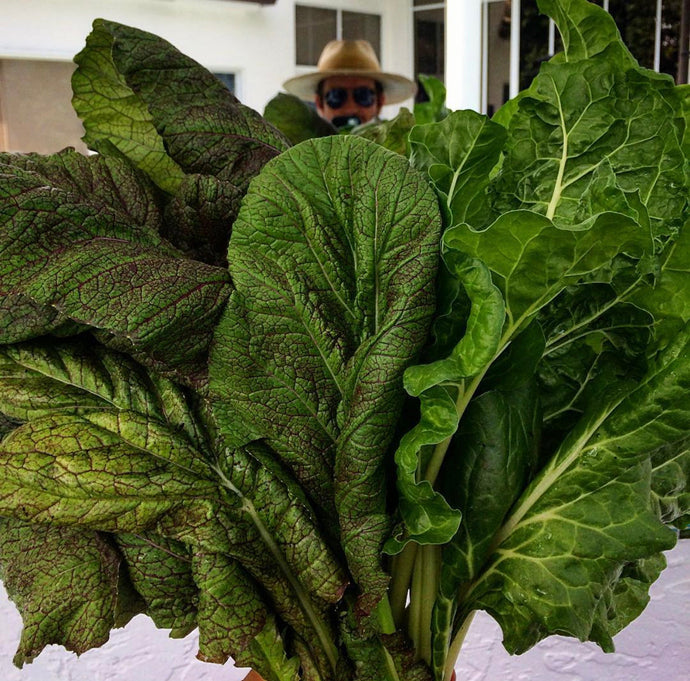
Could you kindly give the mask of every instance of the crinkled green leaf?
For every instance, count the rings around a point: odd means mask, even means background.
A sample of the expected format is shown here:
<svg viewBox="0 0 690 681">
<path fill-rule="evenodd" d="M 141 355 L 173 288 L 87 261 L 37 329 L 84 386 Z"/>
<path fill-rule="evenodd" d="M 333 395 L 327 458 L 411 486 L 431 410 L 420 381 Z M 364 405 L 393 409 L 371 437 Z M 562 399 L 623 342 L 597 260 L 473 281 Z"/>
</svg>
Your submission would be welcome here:
<svg viewBox="0 0 690 681">
<path fill-rule="evenodd" d="M 444 239 L 447 245 L 483 261 L 489 268 L 506 301 L 508 331 L 517 329 L 560 293 L 567 286 L 581 281 L 588 277 L 601 276 L 610 271 L 615 257 L 621 253 L 640 256 L 652 249 L 650 238 L 633 220 L 614 213 L 601 214 L 589 228 L 583 231 L 560 229 L 545 217 L 530 211 L 520 210 L 502 214 L 486 231 L 476 232 L 463 225 L 452 228 L 446 232 Z"/>
<path fill-rule="evenodd" d="M 686 439 L 660 448 L 652 454 L 652 498 L 654 506 L 661 520 L 666 523 L 677 526 L 680 530 L 685 529 L 687 516 L 690 515 L 690 442 Z"/>
<path fill-rule="evenodd" d="M 607 612 L 600 604 L 626 564 L 655 555 L 674 546 L 675 534 L 661 524 L 651 506 L 652 466 L 649 453 L 682 436 L 690 426 L 690 411 L 685 409 L 683 397 L 690 386 L 690 364 L 687 337 L 683 335 L 659 357 L 637 389 L 607 399 L 604 394 L 526 491 L 497 535 L 492 561 L 470 590 L 467 607 L 487 609 L 502 624 L 505 648 L 515 653 L 526 649 L 545 636 L 556 632 L 599 643 L 605 649 L 611 649 L 610 632 L 601 619 Z"/>
<path fill-rule="evenodd" d="M 82 163 L 66 158 L 61 164 L 65 171 L 56 173 L 57 160 L 49 165 L 47 177 L 42 172 L 40 163 L 29 169 L 27 163 L 0 165 L 2 210 L 0 214 L 0 245 L 4 254 L 0 269 L 0 290 L 5 302 L 0 308 L 0 327 L 10 332 L 2 337 L 3 343 L 16 342 L 62 329 L 66 322 L 96 330 L 103 342 L 127 351 L 150 364 L 193 380 L 200 380 L 205 372 L 207 347 L 213 329 L 231 288 L 226 270 L 179 257 L 178 253 L 151 228 L 147 206 L 140 207 L 138 214 L 144 224 L 133 223 L 136 213 L 131 206 L 153 201 L 144 183 L 137 184 L 136 172 L 121 160 L 91 157 Z M 134 190 L 137 186 L 142 190 L 127 201 L 115 201 L 118 187 Z M 88 165 L 97 167 L 89 174 Z M 96 192 L 94 185 L 105 188 Z"/>
<path fill-rule="evenodd" d="M 649 311 L 660 321 L 667 319 L 676 319 L 686 323 L 690 318 L 690 229 L 686 223 L 683 229 L 674 241 L 663 253 L 658 276 L 653 285 L 645 286 L 641 284 L 629 297 L 632 302 Z"/>
<path fill-rule="evenodd" d="M 418 124 L 426 124 L 440 121 L 450 114 L 446 106 L 446 88 L 442 81 L 435 77 L 419 73 L 417 77 L 427 97 L 427 101 L 419 102 L 415 102 L 414 107 L 414 115 Z"/>
<path fill-rule="evenodd" d="M 403 158 L 355 136 L 337 136 L 304 142 L 268 164 L 250 188 L 233 231 L 228 258 L 236 290 L 219 325 L 211 367 L 212 389 L 218 394 L 224 432 L 237 442 L 264 438 L 294 473 L 315 502 L 331 515 L 337 507 L 342 542 L 354 577 L 364 592 L 381 594 L 386 579 L 379 567 L 381 541 L 389 525 L 385 510 L 384 459 L 402 403 L 401 374 L 424 340 L 431 313 L 440 224 L 435 198 L 423 179 Z"/>
<path fill-rule="evenodd" d="M 118 548 L 123 556 L 129 580 L 145 602 L 146 614 L 153 620 L 157 627 L 171 629 L 170 637 L 184 637 L 197 626 L 198 595 L 192 572 L 192 558 L 188 547 L 181 543 L 159 536 L 145 534 L 139 535 L 123 533 L 114 537 Z"/>
<path fill-rule="evenodd" d="M 450 274 L 460 283 L 471 304 L 468 316 L 464 321 L 464 328 L 455 328 L 457 341 L 447 356 L 426 364 L 412 366 L 405 371 L 404 382 L 406 390 L 412 395 L 417 396 L 434 385 L 457 384 L 482 372 L 491 362 L 499 349 L 506 311 L 503 296 L 493 282 L 489 271 L 481 260 L 466 257 L 454 247 L 453 240 L 444 238 L 444 261 Z M 453 234 L 447 231 L 447 237 Z"/>
<path fill-rule="evenodd" d="M 500 213 L 527 208 L 552 218 L 557 226 L 587 227 L 601 214 L 611 211 L 628 216 L 644 225 L 648 220 L 654 237 L 663 237 L 676 232 L 681 223 L 680 217 L 687 200 L 684 190 L 684 160 L 680 145 L 682 137 L 681 106 L 670 80 L 628 65 L 628 70 L 621 69 L 617 43 L 601 54 L 584 61 L 546 63 L 510 120 L 509 139 L 499 177 L 492 184 L 493 208 Z"/>
<path fill-rule="evenodd" d="M 427 172 L 439 195 L 448 226 L 465 223 L 478 227 L 485 225 L 491 216 L 486 193 L 492 170 L 497 163 L 506 139 L 506 129 L 474 111 L 456 111 L 440 122 L 417 126 L 410 134 L 411 162 L 416 168 Z"/>
<path fill-rule="evenodd" d="M 459 281 L 472 304 L 463 329 L 456 329 L 458 341 L 447 356 L 428 364 L 411 366 L 404 373 L 404 386 L 409 393 L 420 398 L 420 422 L 402 438 L 395 455 L 399 496 L 399 508 L 404 526 L 386 544 L 386 551 L 397 554 L 409 541 L 439 544 L 449 541 L 457 532 L 461 515 L 432 486 L 436 474 L 429 472 L 428 450 L 433 446 L 445 446 L 457 429 L 459 421 L 459 407 L 464 397 L 463 380 L 483 371 L 494 357 L 498 348 L 505 316 L 504 300 L 492 281 L 488 271 L 481 261 L 466 258 L 452 249 L 445 249 L 444 258 L 448 272 Z M 455 390 L 443 386 L 456 386 Z"/>
<path fill-rule="evenodd" d="M 457 532 L 461 518 L 460 512 L 450 506 L 444 497 L 434 489 L 432 483 L 420 473 L 425 450 L 447 440 L 456 432 L 459 422 L 454 391 L 436 385 L 419 395 L 421 413 L 419 423 L 402 437 L 395 455 L 399 496 L 399 508 L 404 527 L 400 528 L 385 544 L 385 552 L 392 554 L 399 553 L 410 540 L 420 544 L 438 544 L 448 542 Z"/>
<path fill-rule="evenodd" d="M 611 44 L 623 46 L 614 20 L 608 12 L 584 3 L 579 0 L 537 0 L 537 4 L 541 12 L 545 13 L 555 21 L 563 42 L 565 57 L 568 61 L 576 61 L 590 58 L 598 54 Z M 632 62 L 633 57 L 629 56 L 628 61 Z"/>
<path fill-rule="evenodd" d="M 0 574 L 10 597 L 16 604 L 22 616 L 24 628 L 14 662 L 19 667 L 32 660 L 49 644 L 57 643 L 78 654 L 105 643 L 115 622 L 120 558 L 115 548 L 99 533 L 76 529 L 36 525 L 0 517 Z"/>
<path fill-rule="evenodd" d="M 157 184 L 170 193 L 176 193 L 186 173 L 208 174 L 232 183 L 242 191 L 265 162 L 286 148 L 286 140 L 254 111 L 240 104 L 221 82 L 196 62 L 182 54 L 166 41 L 150 33 L 102 19 L 96 19 L 84 50 L 75 59 L 78 65 L 73 77 L 74 105 L 84 124 L 87 144 L 106 154 L 110 145 L 114 145 Z"/>
<path fill-rule="evenodd" d="M 607 284 L 592 284 L 565 291 L 541 312 L 539 319 L 547 339 L 544 355 L 539 371 L 544 420 L 548 428 L 563 432 L 573 425 L 585 409 L 591 390 L 596 391 L 597 383 L 642 376 L 646 368 L 647 347 L 651 337 L 653 319 L 647 312 L 625 301 Z"/>
<path fill-rule="evenodd" d="M 535 366 L 541 355 L 544 340 L 537 325 L 533 325 L 512 343 L 508 351 L 492 369 L 482 387 L 487 390 L 470 402 L 449 447 L 439 479 L 440 490 L 447 500 L 463 512 L 463 520 L 457 533 L 443 548 L 439 585 L 432 617 L 432 661 L 437 677 L 441 676 L 446 663 L 462 584 L 472 581 L 479 574 L 491 548 L 494 536 L 502 524 L 508 511 L 536 470 L 540 417 L 534 377 Z"/>
<path fill-rule="evenodd" d="M 615 635 L 640 615 L 650 600 L 649 589 L 666 566 L 666 560 L 662 553 L 625 565 L 620 574 L 615 576 L 609 589 L 605 590 L 600 602 L 598 615 L 595 620 L 593 631 L 593 640 L 604 640 Z M 597 632 L 595 628 L 601 628 L 601 633 Z"/>
</svg>

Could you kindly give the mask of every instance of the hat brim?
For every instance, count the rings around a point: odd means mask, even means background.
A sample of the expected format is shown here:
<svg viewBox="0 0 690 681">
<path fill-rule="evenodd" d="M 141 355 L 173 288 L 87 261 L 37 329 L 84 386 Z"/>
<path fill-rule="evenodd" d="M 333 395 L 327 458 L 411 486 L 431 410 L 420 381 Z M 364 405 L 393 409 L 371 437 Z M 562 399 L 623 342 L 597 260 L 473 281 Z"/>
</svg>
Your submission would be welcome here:
<svg viewBox="0 0 690 681">
<path fill-rule="evenodd" d="M 332 76 L 354 76 L 374 79 L 382 84 L 386 104 L 396 104 L 414 96 L 417 91 L 417 85 L 412 81 L 402 76 L 376 71 L 371 71 L 344 69 L 332 70 L 319 71 L 294 77 L 286 81 L 283 86 L 287 92 L 307 101 L 313 101 L 319 82 Z"/>
</svg>

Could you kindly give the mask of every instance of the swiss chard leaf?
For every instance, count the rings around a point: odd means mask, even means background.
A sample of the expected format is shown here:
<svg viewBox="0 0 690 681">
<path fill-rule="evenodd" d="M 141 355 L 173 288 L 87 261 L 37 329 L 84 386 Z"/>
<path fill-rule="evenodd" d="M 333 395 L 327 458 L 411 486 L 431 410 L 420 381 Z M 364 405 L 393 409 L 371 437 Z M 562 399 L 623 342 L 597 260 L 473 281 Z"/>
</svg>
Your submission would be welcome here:
<svg viewBox="0 0 690 681">
<path fill-rule="evenodd" d="M 473 585 L 468 596 L 468 607 L 481 607 L 492 613 L 503 627 L 506 648 L 518 653 L 550 633 L 558 632 L 598 642 L 604 649 L 611 649 L 610 630 L 602 618 L 606 615 L 600 604 L 626 564 L 649 557 L 674 546 L 675 534 L 661 524 L 651 505 L 652 466 L 649 453 L 682 436 L 690 425 L 690 413 L 678 403 L 687 388 L 690 377 L 687 337 L 683 336 L 661 354 L 639 386 L 627 395 L 623 392 L 599 399 L 599 404 L 564 441 L 563 445 L 522 496 L 495 539 L 496 550 L 487 568 Z"/>
<path fill-rule="evenodd" d="M 526 207 L 551 218 L 557 226 L 588 227 L 601 213 L 611 211 L 629 216 L 644 226 L 648 219 L 653 237 L 664 238 L 678 230 L 680 216 L 687 199 L 682 189 L 685 180 L 681 141 L 680 102 L 672 82 L 654 73 L 632 68 L 617 42 L 605 52 L 585 61 L 546 63 L 510 120 L 508 143 L 500 174 L 492 185 L 493 207 L 499 213 Z"/>
<path fill-rule="evenodd" d="M 503 127 L 472 111 L 460 111 L 452 113 L 440 123 L 416 126 L 410 134 L 411 163 L 419 169 L 427 172 L 440 198 L 448 226 L 465 223 L 478 227 L 484 226 L 491 217 L 486 190 L 492 170 L 497 163 L 506 140 L 506 132 Z"/>
<path fill-rule="evenodd" d="M 275 450 L 314 500 L 331 518 L 337 509 L 341 541 L 356 581 L 364 592 L 380 597 L 387 579 L 379 566 L 381 542 L 389 526 L 385 508 L 384 460 L 402 404 L 401 374 L 422 344 L 430 321 L 440 225 L 436 200 L 423 178 L 407 164 L 405 159 L 357 137 L 337 136 L 303 142 L 267 165 L 250 188 L 233 231 L 228 254 L 235 290 L 219 326 L 210 370 L 223 432 L 237 444 L 263 438 Z"/>
</svg>

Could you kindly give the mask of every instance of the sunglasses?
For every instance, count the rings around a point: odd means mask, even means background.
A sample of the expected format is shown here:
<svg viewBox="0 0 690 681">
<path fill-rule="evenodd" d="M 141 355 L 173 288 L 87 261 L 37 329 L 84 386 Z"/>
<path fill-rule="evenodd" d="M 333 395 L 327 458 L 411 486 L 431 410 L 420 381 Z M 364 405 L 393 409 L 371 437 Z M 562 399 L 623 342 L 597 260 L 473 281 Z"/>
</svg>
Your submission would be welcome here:
<svg viewBox="0 0 690 681">
<path fill-rule="evenodd" d="M 376 93 L 372 88 L 365 86 L 360 86 L 352 89 L 344 88 L 333 88 L 326 92 L 323 99 L 330 109 L 339 109 L 345 104 L 348 98 L 348 93 L 351 92 L 355 103 L 360 106 L 365 107 L 371 107 L 376 101 Z"/>
</svg>

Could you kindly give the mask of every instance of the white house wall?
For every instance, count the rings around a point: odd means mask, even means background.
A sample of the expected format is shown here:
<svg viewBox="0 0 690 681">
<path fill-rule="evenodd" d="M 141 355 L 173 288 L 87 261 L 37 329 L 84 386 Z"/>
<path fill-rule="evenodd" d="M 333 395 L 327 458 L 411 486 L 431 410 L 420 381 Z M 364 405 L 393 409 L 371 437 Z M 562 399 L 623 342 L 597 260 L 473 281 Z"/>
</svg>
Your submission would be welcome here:
<svg viewBox="0 0 690 681">
<path fill-rule="evenodd" d="M 281 88 L 282 82 L 296 74 L 295 59 L 294 0 L 278 0 L 273 6 L 228 0 L 99 0 L 2 0 L 2 18 L 0 22 L 0 59 L 23 58 L 68 61 L 80 50 L 95 18 L 103 17 L 156 33 L 211 70 L 236 74 L 237 96 L 246 104 L 260 111 Z M 381 14 L 382 18 L 382 67 L 387 70 L 411 76 L 413 69 L 413 48 L 410 0 L 301 0 L 300 4 Z M 395 113 L 391 107 L 384 115 Z"/>
</svg>

